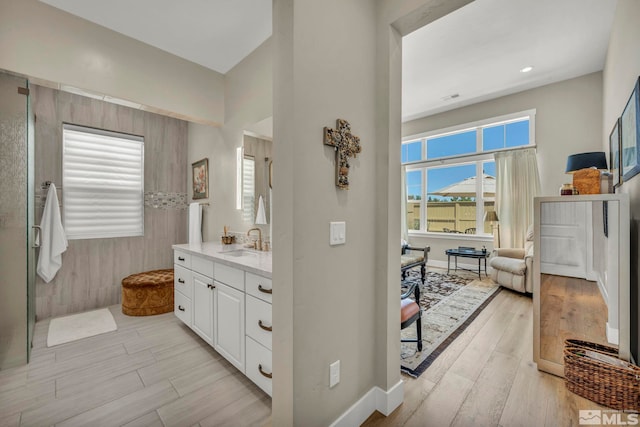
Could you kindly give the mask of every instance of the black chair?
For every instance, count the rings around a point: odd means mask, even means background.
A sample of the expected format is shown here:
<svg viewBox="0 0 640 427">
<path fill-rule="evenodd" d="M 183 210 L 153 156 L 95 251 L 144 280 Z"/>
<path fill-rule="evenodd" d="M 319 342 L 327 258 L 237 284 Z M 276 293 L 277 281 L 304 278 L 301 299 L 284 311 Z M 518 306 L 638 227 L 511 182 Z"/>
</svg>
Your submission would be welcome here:
<svg viewBox="0 0 640 427">
<path fill-rule="evenodd" d="M 420 296 L 420 290 L 417 282 L 413 282 L 407 291 L 401 295 L 401 331 L 415 322 L 417 329 L 417 339 L 401 339 L 401 342 L 416 342 L 417 344 L 418 351 L 422 351 L 422 335 L 421 314 L 421 310 L 419 306 Z M 415 300 L 411 300 L 410 297 L 413 292 Z"/>
<path fill-rule="evenodd" d="M 422 284 L 425 284 L 426 264 L 428 261 L 428 254 L 430 251 L 430 247 L 420 248 L 412 247 L 408 245 L 402 246 L 401 261 L 401 277 L 403 281 L 406 277 L 406 272 L 415 267 L 420 267 Z M 414 254 L 409 252 L 414 251 Z"/>
</svg>

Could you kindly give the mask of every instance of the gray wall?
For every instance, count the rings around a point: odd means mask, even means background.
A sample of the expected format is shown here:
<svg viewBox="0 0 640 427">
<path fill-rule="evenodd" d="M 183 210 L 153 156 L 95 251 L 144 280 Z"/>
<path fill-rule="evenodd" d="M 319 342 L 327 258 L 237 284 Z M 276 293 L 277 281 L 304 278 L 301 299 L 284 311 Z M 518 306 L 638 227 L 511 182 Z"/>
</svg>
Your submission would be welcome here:
<svg viewBox="0 0 640 427">
<path fill-rule="evenodd" d="M 376 386 L 385 392 L 400 384 L 399 362 L 398 243 L 400 239 L 400 122 L 401 60 L 400 34 L 390 25 L 420 7 L 412 22 L 418 26 L 438 18 L 465 3 L 460 1 L 330 1 L 274 0 L 274 177 L 273 260 L 274 372 L 273 425 L 326 426 Z M 353 133 L 361 138 L 362 152 L 351 162 L 349 190 L 338 190 L 335 185 L 335 152 L 321 143 L 323 126 L 335 127 L 337 117 L 349 120 Z M 346 245 L 328 246 L 329 221 L 346 221 Z M 328 388 L 329 364 L 341 360 L 341 382 L 335 388 Z"/>
<path fill-rule="evenodd" d="M 640 27 L 637 23 L 640 13 L 640 2 L 633 0 L 619 0 L 614 19 L 603 75 L 603 127 L 601 135 L 602 149 L 608 153 L 609 147 L 608 136 L 615 123 L 616 119 L 621 115 L 640 73 L 640 51 L 637 46 L 640 39 Z M 629 260 L 631 268 L 631 286 L 632 290 L 631 307 L 631 329 L 632 337 L 631 350 L 637 362 L 639 357 L 640 329 L 638 314 L 638 308 L 640 304 L 640 295 L 638 291 L 640 271 L 638 246 L 640 238 L 640 176 L 637 175 L 628 182 L 624 183 L 618 192 L 629 194 L 630 199 L 632 224 L 631 245 L 632 249 L 628 259 L 624 253 L 621 262 Z"/>
<path fill-rule="evenodd" d="M 33 109 L 36 115 L 35 144 L 35 171 L 36 195 L 41 194 L 40 184 L 47 180 L 55 183 L 58 188 L 62 185 L 62 122 L 145 136 L 145 192 L 159 192 L 186 193 L 187 171 L 187 122 L 35 85 L 32 92 Z M 121 299 L 121 280 L 130 274 L 160 268 L 171 268 L 173 263 L 171 244 L 186 242 L 186 211 L 178 209 L 158 209 L 145 205 L 145 236 L 139 237 L 100 239 L 70 240 L 68 249 L 63 255 L 63 265 L 52 282 L 46 284 L 38 277 L 36 284 L 36 313 L 39 319 L 87 310 L 119 303 Z M 36 209 L 36 223 L 40 222 L 42 207 Z M 60 202 L 64 203 L 64 188 L 61 189 Z"/>
<path fill-rule="evenodd" d="M 559 187 L 565 182 L 571 182 L 571 176 L 564 173 L 567 156 L 575 153 L 601 150 L 602 74 L 599 72 L 521 92 L 404 123 L 402 129 L 403 137 L 530 109 L 536 109 L 535 126 L 535 141 L 537 145 L 538 166 L 540 171 L 542 195 L 557 195 Z M 411 236 L 411 243 L 417 246 L 431 246 L 430 261 L 440 261 L 439 265 L 446 261 L 445 249 L 472 244 L 479 249 L 484 245 L 491 251 L 494 244 L 492 239 L 472 238 L 461 240 L 428 236 Z"/>
<path fill-rule="evenodd" d="M 218 124 L 224 122 L 224 108 L 223 75 L 216 72 L 60 10 L 36 0 L 3 0 L 0 5 L 0 68 L 28 76 L 32 82 L 56 88 L 61 84 L 142 104 L 150 111 L 210 124 Z"/>
<path fill-rule="evenodd" d="M 192 163 L 203 158 L 209 158 L 210 193 L 209 206 L 203 209 L 203 240 L 208 241 L 218 241 L 223 232 L 223 226 L 228 225 L 233 232 L 244 233 L 253 225 L 243 222 L 242 211 L 236 209 L 236 148 L 243 146 L 244 132 L 252 125 L 273 115 L 273 100 L 272 43 L 270 38 L 257 48 L 225 75 L 225 124 L 218 128 L 190 123 L 189 128 L 188 163 Z M 189 201 L 192 195 L 191 177 L 188 181 Z M 269 229 L 263 226 L 263 232 Z M 277 170 L 277 162 L 273 166 Z"/>
<path fill-rule="evenodd" d="M 571 176 L 564 173 L 568 154 L 601 150 L 602 120 L 602 72 L 596 72 L 591 74 L 540 87 L 469 106 L 404 123 L 402 130 L 403 137 L 434 130 L 536 108 L 535 127 L 535 142 L 537 146 L 538 167 L 540 171 L 542 196 L 558 195 L 560 186 L 566 182 L 571 182 Z"/>
</svg>

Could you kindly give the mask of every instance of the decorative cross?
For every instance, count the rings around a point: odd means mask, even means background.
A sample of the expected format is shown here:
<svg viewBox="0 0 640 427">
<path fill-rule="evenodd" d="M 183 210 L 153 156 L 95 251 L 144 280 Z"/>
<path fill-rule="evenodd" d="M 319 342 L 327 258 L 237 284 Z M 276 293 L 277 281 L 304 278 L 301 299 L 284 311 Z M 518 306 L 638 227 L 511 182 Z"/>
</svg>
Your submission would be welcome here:
<svg viewBox="0 0 640 427">
<path fill-rule="evenodd" d="M 349 184 L 348 175 L 350 166 L 349 157 L 356 157 L 357 153 L 361 152 L 362 148 L 360 144 L 360 138 L 352 134 L 349 122 L 343 119 L 337 119 L 336 130 L 324 126 L 324 144 L 335 148 L 336 154 L 336 186 L 342 189 L 349 189 Z"/>
</svg>

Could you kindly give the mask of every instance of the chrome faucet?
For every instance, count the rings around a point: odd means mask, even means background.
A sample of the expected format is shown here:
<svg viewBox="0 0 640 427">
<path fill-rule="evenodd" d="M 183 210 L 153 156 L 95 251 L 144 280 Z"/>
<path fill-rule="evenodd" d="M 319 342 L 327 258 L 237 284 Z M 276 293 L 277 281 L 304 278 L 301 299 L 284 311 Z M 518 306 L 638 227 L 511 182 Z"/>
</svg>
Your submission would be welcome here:
<svg viewBox="0 0 640 427">
<path fill-rule="evenodd" d="M 262 242 L 261 229 L 257 227 L 254 228 L 250 229 L 249 229 L 247 233 L 247 236 L 250 236 L 251 231 L 258 231 L 258 239 L 256 242 L 256 249 L 261 251 L 262 249 Z"/>
</svg>

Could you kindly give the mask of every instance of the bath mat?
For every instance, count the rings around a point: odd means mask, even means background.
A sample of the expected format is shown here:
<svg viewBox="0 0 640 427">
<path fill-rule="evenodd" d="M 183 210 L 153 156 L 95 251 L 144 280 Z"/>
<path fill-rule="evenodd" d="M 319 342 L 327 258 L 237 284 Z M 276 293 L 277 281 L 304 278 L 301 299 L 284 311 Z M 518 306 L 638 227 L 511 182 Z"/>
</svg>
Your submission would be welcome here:
<svg viewBox="0 0 640 427">
<path fill-rule="evenodd" d="M 109 309 L 105 308 L 97 310 L 56 318 L 50 321 L 47 339 L 47 347 L 50 347 L 105 333 L 117 330 L 117 326 L 113 317 Z"/>
</svg>

